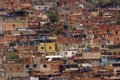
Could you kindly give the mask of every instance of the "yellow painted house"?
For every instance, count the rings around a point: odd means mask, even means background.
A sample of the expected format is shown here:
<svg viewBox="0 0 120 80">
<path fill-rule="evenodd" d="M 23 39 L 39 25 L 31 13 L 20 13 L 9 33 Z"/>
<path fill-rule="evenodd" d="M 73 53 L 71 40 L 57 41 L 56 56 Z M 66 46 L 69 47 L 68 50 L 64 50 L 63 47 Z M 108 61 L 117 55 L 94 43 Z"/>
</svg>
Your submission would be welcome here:
<svg viewBox="0 0 120 80">
<path fill-rule="evenodd" d="M 38 46 L 38 51 L 41 52 L 47 52 L 48 55 L 54 54 L 57 50 L 57 48 L 56 43 L 40 43 Z"/>
</svg>

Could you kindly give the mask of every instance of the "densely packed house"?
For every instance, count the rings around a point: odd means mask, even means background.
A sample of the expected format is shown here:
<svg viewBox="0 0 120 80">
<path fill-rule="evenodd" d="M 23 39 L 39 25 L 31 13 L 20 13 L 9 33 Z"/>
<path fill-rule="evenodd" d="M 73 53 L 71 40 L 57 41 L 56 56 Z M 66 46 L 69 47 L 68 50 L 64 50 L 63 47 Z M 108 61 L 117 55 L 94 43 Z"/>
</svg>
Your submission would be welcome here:
<svg viewBox="0 0 120 80">
<path fill-rule="evenodd" d="M 119 58 L 120 52 L 120 21 L 120 16 L 119 9 L 120 11 L 120 6 L 119 2 L 108 2 L 101 0 L 101 2 L 97 1 L 89 0 L 0 0 L 0 80 L 119 80 L 120 78 L 120 56 Z M 96 4 L 98 3 L 105 3 L 103 4 Z"/>
</svg>

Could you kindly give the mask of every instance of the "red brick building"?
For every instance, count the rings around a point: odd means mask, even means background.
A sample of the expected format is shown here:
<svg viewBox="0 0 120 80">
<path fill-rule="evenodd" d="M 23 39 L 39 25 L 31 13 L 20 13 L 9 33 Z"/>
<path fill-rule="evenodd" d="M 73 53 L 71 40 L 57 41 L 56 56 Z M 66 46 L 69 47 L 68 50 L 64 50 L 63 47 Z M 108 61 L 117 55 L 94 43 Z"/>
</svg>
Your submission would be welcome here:
<svg viewBox="0 0 120 80">
<path fill-rule="evenodd" d="M 19 1 L 17 0 L 1 0 L 0 4 L 0 8 L 15 9 L 18 9 L 19 7 Z"/>
</svg>

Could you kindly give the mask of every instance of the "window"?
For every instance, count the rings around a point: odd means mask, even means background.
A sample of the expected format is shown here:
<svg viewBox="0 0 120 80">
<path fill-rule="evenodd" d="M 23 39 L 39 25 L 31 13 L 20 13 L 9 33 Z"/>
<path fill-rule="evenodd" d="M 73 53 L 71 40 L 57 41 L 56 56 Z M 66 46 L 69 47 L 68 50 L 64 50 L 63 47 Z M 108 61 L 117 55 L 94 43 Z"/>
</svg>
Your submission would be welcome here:
<svg viewBox="0 0 120 80">
<path fill-rule="evenodd" d="M 15 27 L 15 24 L 11 25 L 14 27 Z"/>
<path fill-rule="evenodd" d="M 26 68 L 29 68 L 29 66 L 30 65 L 26 64 Z"/>
<path fill-rule="evenodd" d="M 67 4 L 67 2 L 64 2 L 64 4 Z"/>
<path fill-rule="evenodd" d="M 45 64 L 42 65 L 44 66 L 42 67 L 47 68 L 47 65 Z"/>
<path fill-rule="evenodd" d="M 61 15 L 61 17 L 64 17 L 64 15 Z"/>
<path fill-rule="evenodd" d="M 37 66 L 37 64 L 33 64 L 33 68 L 36 68 Z"/>
<path fill-rule="evenodd" d="M 28 44 L 28 42 L 24 42 L 24 45 L 27 46 Z M 26 48 L 25 50 L 27 50 Z"/>
<path fill-rule="evenodd" d="M 90 38 L 90 36 L 87 37 Z"/>
<path fill-rule="evenodd" d="M 11 2 L 11 5 L 13 5 L 13 2 Z"/>
<path fill-rule="evenodd" d="M 38 4 L 37 3 L 37 1 L 34 1 L 34 5 Z"/>
<path fill-rule="evenodd" d="M 21 69 L 19 68 L 18 66 L 17 70 Z"/>
<path fill-rule="evenodd" d="M 12 68 L 9 69 L 12 70 Z"/>
<path fill-rule="evenodd" d="M 106 57 L 104 56 L 101 58 L 106 59 Z"/>
<path fill-rule="evenodd" d="M 116 31 L 116 34 L 118 34 L 118 31 Z"/>
<path fill-rule="evenodd" d="M 11 34 L 11 32 L 8 32 L 8 34 Z"/>
<path fill-rule="evenodd" d="M 23 2 L 26 2 L 26 0 L 23 0 Z"/>
<path fill-rule="evenodd" d="M 41 47 L 41 49 L 44 49 L 44 47 Z"/>
<path fill-rule="evenodd" d="M 49 47 L 49 49 L 52 49 L 52 47 Z"/>
<path fill-rule="evenodd" d="M 120 64 L 113 64 L 114 67 L 120 67 Z"/>
<path fill-rule="evenodd" d="M 33 15 L 33 12 L 30 13 Z"/>
<path fill-rule="evenodd" d="M 117 55 L 115 51 L 114 54 L 115 55 Z"/>
<path fill-rule="evenodd" d="M 34 45 L 34 42 L 32 41 L 31 40 L 30 45 Z"/>
</svg>

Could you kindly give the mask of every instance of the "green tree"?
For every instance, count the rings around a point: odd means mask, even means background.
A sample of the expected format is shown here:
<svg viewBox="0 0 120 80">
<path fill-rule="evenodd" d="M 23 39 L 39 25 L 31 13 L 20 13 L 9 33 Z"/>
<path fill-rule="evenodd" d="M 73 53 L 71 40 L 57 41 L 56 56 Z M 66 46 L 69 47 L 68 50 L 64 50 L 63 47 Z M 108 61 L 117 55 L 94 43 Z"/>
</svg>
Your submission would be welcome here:
<svg viewBox="0 0 120 80">
<path fill-rule="evenodd" d="M 111 3 L 115 3 L 119 5 L 120 5 L 120 0 L 110 0 Z"/>
<path fill-rule="evenodd" d="M 49 17 L 50 21 L 53 23 L 57 22 L 58 20 L 58 16 L 55 12 L 49 11 L 47 12 L 46 12 Z"/>
<path fill-rule="evenodd" d="M 63 28 L 56 28 L 53 32 L 53 34 L 60 35 L 64 35 Z"/>
<path fill-rule="evenodd" d="M 85 1 L 93 3 L 95 1 L 93 0 L 87 0 Z"/>
<path fill-rule="evenodd" d="M 120 13 L 118 13 L 117 18 L 117 24 L 120 25 Z"/>
<path fill-rule="evenodd" d="M 96 7 L 100 7 L 110 4 L 115 4 L 120 5 L 120 0 L 92 0 L 93 3 Z M 91 0 L 87 0 L 90 1 L 91 1 Z"/>
<path fill-rule="evenodd" d="M 20 61 L 21 60 L 18 54 L 16 53 L 11 53 L 7 55 L 6 58 L 7 61 Z"/>
</svg>

